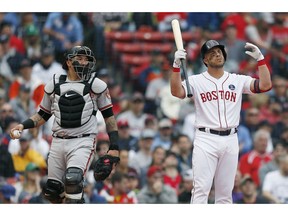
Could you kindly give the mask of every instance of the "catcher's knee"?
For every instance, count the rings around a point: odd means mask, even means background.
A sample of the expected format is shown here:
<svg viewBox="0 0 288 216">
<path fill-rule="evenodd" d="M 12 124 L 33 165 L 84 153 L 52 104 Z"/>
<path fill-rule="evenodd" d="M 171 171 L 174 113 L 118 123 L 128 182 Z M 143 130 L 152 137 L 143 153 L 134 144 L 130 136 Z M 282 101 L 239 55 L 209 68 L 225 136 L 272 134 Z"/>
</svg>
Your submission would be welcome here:
<svg viewBox="0 0 288 216">
<path fill-rule="evenodd" d="M 78 194 L 83 192 L 83 173 L 82 169 L 74 167 L 70 167 L 66 170 L 64 178 L 65 188 L 66 195 L 67 194 Z"/>
<path fill-rule="evenodd" d="M 42 192 L 45 198 L 51 202 L 54 203 L 62 203 L 62 202 L 64 198 L 64 187 L 63 183 L 57 180 L 52 179 L 48 179 L 46 183 L 46 186 L 44 187 Z"/>
</svg>

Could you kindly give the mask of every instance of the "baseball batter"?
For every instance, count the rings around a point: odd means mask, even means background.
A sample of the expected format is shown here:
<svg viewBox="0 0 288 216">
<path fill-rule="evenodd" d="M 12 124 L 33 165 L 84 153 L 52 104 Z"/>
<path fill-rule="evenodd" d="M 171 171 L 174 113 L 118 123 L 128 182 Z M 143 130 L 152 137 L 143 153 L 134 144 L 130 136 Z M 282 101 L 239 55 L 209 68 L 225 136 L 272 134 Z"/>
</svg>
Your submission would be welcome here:
<svg viewBox="0 0 288 216">
<path fill-rule="evenodd" d="M 186 97 L 187 93 L 187 88 L 191 88 L 195 103 L 196 113 L 196 119 L 195 124 L 196 128 L 192 161 L 192 165 L 194 172 L 194 189 L 192 190 L 191 203 L 199 204 L 208 202 L 208 196 L 214 179 L 215 189 L 215 203 L 232 203 L 232 191 L 237 168 L 239 147 L 237 135 L 237 126 L 239 125 L 242 94 L 249 94 L 265 92 L 271 89 L 272 85 L 271 80 L 270 73 L 265 63 L 264 57 L 257 46 L 247 42 L 245 47 L 248 51 L 244 52 L 258 61 L 259 79 L 256 79 L 249 76 L 234 74 L 224 71 L 223 67 L 227 57 L 225 47 L 214 40 L 208 40 L 201 46 L 201 53 L 203 62 L 207 67 L 207 71 L 197 75 L 189 76 L 188 80 L 189 86 L 186 86 L 185 82 L 181 80 L 180 72 L 181 60 L 186 58 L 186 51 L 183 49 L 175 52 L 175 59 L 173 65 L 173 72 L 170 78 L 171 91 L 172 95 L 182 99 Z"/>
<path fill-rule="evenodd" d="M 85 173 L 89 167 L 93 158 L 96 145 L 97 124 L 96 113 L 99 109 L 105 120 L 107 130 L 110 140 L 110 147 L 107 154 L 118 157 L 117 143 L 118 135 L 117 125 L 113 113 L 111 100 L 106 83 L 95 77 L 92 73 L 96 60 L 92 51 L 87 46 L 75 46 L 65 54 L 66 58 L 62 65 L 63 69 L 67 70 L 67 75 L 54 75 L 53 80 L 46 84 L 45 89 L 45 93 L 38 112 L 22 123 L 13 128 L 10 133 L 12 139 L 19 138 L 23 129 L 42 126 L 53 114 L 55 117 L 52 129 L 53 133 L 53 138 L 50 151 L 48 157 L 48 178 L 45 189 L 43 192 L 45 197 L 53 203 L 83 203 L 83 184 Z"/>
</svg>

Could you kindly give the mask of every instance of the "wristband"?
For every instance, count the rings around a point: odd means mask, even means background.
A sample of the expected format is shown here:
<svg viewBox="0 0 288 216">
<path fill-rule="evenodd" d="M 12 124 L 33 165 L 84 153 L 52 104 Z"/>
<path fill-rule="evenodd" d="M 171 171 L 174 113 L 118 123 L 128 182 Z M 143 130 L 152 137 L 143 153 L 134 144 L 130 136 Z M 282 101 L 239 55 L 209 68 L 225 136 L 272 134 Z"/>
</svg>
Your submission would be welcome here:
<svg viewBox="0 0 288 216">
<path fill-rule="evenodd" d="M 34 121 L 33 120 L 29 118 L 30 119 L 28 119 L 21 123 L 23 125 L 23 129 L 28 129 L 36 127 L 35 126 Z"/>
<path fill-rule="evenodd" d="M 119 138 L 118 131 L 110 131 L 112 132 L 108 132 L 108 134 L 110 142 L 110 146 L 115 145 L 119 146 L 118 145 L 118 140 Z"/>
<path fill-rule="evenodd" d="M 119 146 L 114 144 L 110 144 L 108 152 L 110 150 L 115 150 L 119 151 Z"/>
<path fill-rule="evenodd" d="M 173 67 L 173 72 L 178 73 L 180 72 L 180 68 L 177 68 Z"/>
<path fill-rule="evenodd" d="M 261 60 L 257 62 L 258 67 L 264 65 L 266 65 L 266 63 L 264 59 Z"/>
</svg>

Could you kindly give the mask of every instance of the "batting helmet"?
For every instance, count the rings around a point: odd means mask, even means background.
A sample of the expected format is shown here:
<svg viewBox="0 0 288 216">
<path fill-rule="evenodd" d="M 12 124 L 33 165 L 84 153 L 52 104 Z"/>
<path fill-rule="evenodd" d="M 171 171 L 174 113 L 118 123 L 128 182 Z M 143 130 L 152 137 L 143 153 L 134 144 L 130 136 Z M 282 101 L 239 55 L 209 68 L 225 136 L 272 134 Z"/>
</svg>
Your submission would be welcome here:
<svg viewBox="0 0 288 216">
<path fill-rule="evenodd" d="M 64 55 L 65 59 L 62 65 L 62 68 L 66 70 L 68 69 L 68 67 L 66 61 L 69 60 L 73 61 L 72 66 L 73 64 L 74 69 L 77 74 L 79 78 L 85 81 L 89 80 L 92 72 L 93 71 L 96 64 L 96 60 L 92 51 L 89 47 L 85 46 L 74 46 L 73 48 L 67 51 Z M 73 58 L 76 56 L 84 56 L 88 58 L 88 64 L 84 65 L 80 64 L 77 60 L 73 60 Z"/>
<path fill-rule="evenodd" d="M 216 40 L 209 40 L 207 41 L 203 44 L 201 48 L 201 52 L 202 60 L 205 58 L 205 54 L 211 49 L 215 47 L 219 47 L 221 50 L 223 54 L 225 60 L 226 62 L 227 54 L 228 53 L 226 53 L 224 45 L 219 44 Z M 204 64 L 207 66 L 207 65 L 205 62 Z"/>
</svg>

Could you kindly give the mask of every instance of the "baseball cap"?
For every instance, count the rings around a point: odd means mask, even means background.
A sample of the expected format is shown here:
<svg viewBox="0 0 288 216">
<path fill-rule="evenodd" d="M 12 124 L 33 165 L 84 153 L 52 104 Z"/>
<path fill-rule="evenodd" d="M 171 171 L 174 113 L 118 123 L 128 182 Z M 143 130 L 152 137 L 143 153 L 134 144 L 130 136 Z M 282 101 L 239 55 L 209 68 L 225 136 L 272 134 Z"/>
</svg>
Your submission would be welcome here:
<svg viewBox="0 0 288 216">
<path fill-rule="evenodd" d="M 25 171 L 39 171 L 40 169 L 36 164 L 31 162 L 32 163 L 28 163 L 25 169 Z"/>
<path fill-rule="evenodd" d="M 131 100 L 133 102 L 139 101 L 143 102 L 144 101 L 144 97 L 142 93 L 138 92 L 136 92 L 132 95 Z"/>
<path fill-rule="evenodd" d="M 162 168 L 158 166 L 154 165 L 152 166 L 150 166 L 147 172 L 147 177 L 151 177 L 152 176 L 156 173 L 158 173 L 162 174 Z"/>
<path fill-rule="evenodd" d="M 173 125 L 171 120 L 167 118 L 163 118 L 165 119 L 161 119 L 159 122 L 159 128 L 171 128 Z"/>
<path fill-rule="evenodd" d="M 135 169 L 131 168 L 129 168 L 129 170 L 127 174 L 128 177 L 131 178 L 138 178 L 139 177 L 137 171 Z"/>
<path fill-rule="evenodd" d="M 184 180 L 188 181 L 192 181 L 194 178 L 194 174 L 192 169 L 187 169 L 189 170 L 185 170 L 182 175 L 183 179 Z"/>
<path fill-rule="evenodd" d="M 153 124 L 156 119 L 156 117 L 155 116 L 151 114 L 147 114 L 147 116 L 145 120 L 145 125 L 150 123 L 151 121 Z"/>
<path fill-rule="evenodd" d="M 121 119 L 117 121 L 117 126 L 118 128 L 122 128 L 129 127 L 129 125 L 128 120 L 124 119 Z"/>
<path fill-rule="evenodd" d="M 14 197 L 16 193 L 16 191 L 15 187 L 9 184 L 6 184 L 0 187 L 0 192 L 3 194 L 4 198 L 10 200 L 10 199 L 13 195 Z"/>
<path fill-rule="evenodd" d="M 19 69 L 26 67 L 32 67 L 31 61 L 27 58 L 23 58 L 20 62 Z"/>
<path fill-rule="evenodd" d="M 39 31 L 37 27 L 33 24 L 29 24 L 31 25 L 27 25 L 24 29 L 24 35 L 27 36 L 35 36 L 39 35 Z"/>
<path fill-rule="evenodd" d="M 44 46 L 46 47 L 42 47 L 41 52 L 43 57 L 44 56 L 50 56 L 55 54 L 55 48 L 52 46 Z"/>
<path fill-rule="evenodd" d="M 141 132 L 140 137 L 142 139 L 153 139 L 154 138 L 156 134 L 154 130 L 150 129 L 145 129 Z"/>
<path fill-rule="evenodd" d="M 104 77 L 109 76 L 109 73 L 107 68 L 104 68 L 100 69 L 97 73 L 97 77 Z"/>
<path fill-rule="evenodd" d="M 230 28 L 231 27 L 236 28 L 236 23 L 234 21 L 230 20 L 225 24 L 227 25 L 224 25 L 224 29 Z"/>
<path fill-rule="evenodd" d="M 253 179 L 249 176 L 246 176 L 242 178 L 240 184 L 240 186 L 242 186 L 246 184 L 247 182 L 251 182 L 254 183 Z"/>
</svg>

